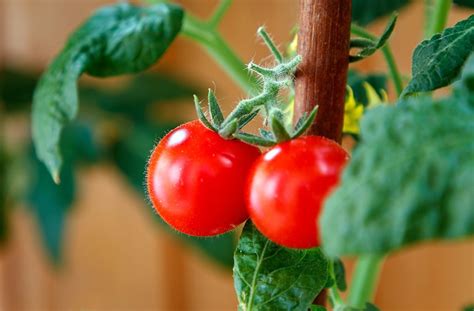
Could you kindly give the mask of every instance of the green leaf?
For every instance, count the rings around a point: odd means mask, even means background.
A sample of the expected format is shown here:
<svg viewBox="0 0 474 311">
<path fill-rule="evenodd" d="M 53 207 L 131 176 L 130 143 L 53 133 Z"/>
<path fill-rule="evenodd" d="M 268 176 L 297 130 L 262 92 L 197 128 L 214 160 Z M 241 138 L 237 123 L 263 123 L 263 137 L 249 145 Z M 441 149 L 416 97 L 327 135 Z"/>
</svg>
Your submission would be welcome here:
<svg viewBox="0 0 474 311">
<path fill-rule="evenodd" d="M 474 304 L 470 304 L 465 306 L 461 309 L 464 311 L 474 311 Z"/>
<path fill-rule="evenodd" d="M 227 122 L 224 126 L 220 128 L 218 132 L 220 136 L 227 138 L 231 138 L 238 130 L 239 128 L 239 124 L 238 119 L 234 119 L 228 123 Z"/>
<path fill-rule="evenodd" d="M 473 51 L 474 43 L 474 15 L 471 15 L 469 18 L 458 23 L 454 27 L 445 29 L 442 33 L 420 43 L 415 50 L 412 59 L 412 78 L 403 92 L 403 96 L 409 95 L 414 93 L 431 91 L 449 85 L 458 77 L 465 62 Z"/>
<path fill-rule="evenodd" d="M 352 0 L 352 18 L 353 22 L 363 26 L 368 24 L 375 20 L 403 7 L 411 2 L 408 0 Z"/>
<path fill-rule="evenodd" d="M 344 291 L 348 288 L 347 287 L 345 272 L 345 268 L 343 263 L 339 258 L 335 258 L 337 259 L 334 259 L 334 271 L 335 279 L 337 287 L 340 291 Z"/>
<path fill-rule="evenodd" d="M 308 114 L 307 116 L 305 112 L 303 115 L 298 121 L 292 134 L 292 139 L 296 138 L 300 136 L 305 133 L 308 128 L 312 125 L 316 117 L 318 110 L 319 106 L 315 106 L 311 111 L 309 115 Z"/>
<path fill-rule="evenodd" d="M 259 113 L 259 108 L 251 113 L 240 118 L 239 119 L 238 124 L 238 128 L 239 130 L 243 128 L 244 127 L 256 117 Z"/>
<path fill-rule="evenodd" d="M 55 263 L 60 263 L 62 258 L 61 254 L 65 223 L 68 212 L 75 197 L 75 188 L 74 165 L 79 161 L 84 161 L 88 162 L 95 161 L 99 155 L 99 151 L 93 140 L 92 133 L 89 128 L 79 125 L 74 124 L 69 126 L 65 129 L 63 137 L 61 141 L 61 145 L 65 151 L 64 158 L 64 168 L 61 173 L 62 182 L 59 186 L 53 183 L 45 166 L 41 164 L 33 154 L 32 149 L 30 154 L 31 164 L 29 171 L 31 175 L 29 179 L 30 183 L 27 196 L 27 200 L 38 223 L 42 238 L 48 252 L 50 259 Z"/>
<path fill-rule="evenodd" d="M 327 310 L 324 306 L 316 305 L 311 305 L 310 308 L 311 311 L 325 311 Z"/>
<path fill-rule="evenodd" d="M 221 110 L 216 97 L 215 96 L 215 95 L 211 89 L 209 89 L 208 92 L 208 103 L 212 121 L 214 126 L 218 129 L 224 120 L 224 117 Z"/>
<path fill-rule="evenodd" d="M 454 0 L 453 2 L 457 5 L 469 8 L 474 8 L 474 0 Z"/>
<path fill-rule="evenodd" d="M 207 118 L 203 110 L 200 102 L 197 96 L 195 94 L 194 97 L 194 102 L 195 110 L 199 120 L 201 121 L 201 123 L 209 129 L 213 131 L 217 131 L 217 129 Z M 237 126 L 236 122 L 235 125 L 236 126 Z"/>
<path fill-rule="evenodd" d="M 320 223 L 322 230 L 323 245 L 329 255 L 334 256 L 377 253 L 386 253 L 417 242 L 435 239 L 460 239 L 474 234 L 474 211 L 472 204 L 474 197 L 474 173 L 474 108 L 458 97 L 452 97 L 435 103 L 431 98 L 417 97 L 402 102 L 395 106 L 383 106 L 371 109 L 363 119 L 361 129 L 361 140 L 354 152 L 351 161 L 343 173 L 341 185 L 326 201 Z"/>
<path fill-rule="evenodd" d="M 361 60 L 370 56 L 375 53 L 378 49 L 382 48 L 388 40 L 394 30 L 395 26 L 398 16 L 397 14 L 393 14 L 391 18 L 379 39 L 371 44 L 369 40 L 362 38 L 351 39 L 351 47 L 362 48 L 356 55 L 350 55 L 350 62 L 355 62 Z"/>
<path fill-rule="evenodd" d="M 92 75 L 102 77 L 142 71 L 156 62 L 175 38 L 181 27 L 183 15 L 182 9 L 174 5 L 168 4 L 160 4 L 143 8 L 126 3 L 122 3 L 100 9 L 72 34 L 62 51 L 54 60 L 42 76 L 34 95 L 32 122 L 32 131 L 37 155 L 46 165 L 55 180 L 59 182 L 59 172 L 62 162 L 59 145 L 62 127 L 76 117 L 78 109 L 78 101 L 76 81 L 82 73 L 86 72 Z"/>
<path fill-rule="evenodd" d="M 284 118 L 282 112 L 278 110 L 273 110 L 271 114 L 270 115 L 270 124 L 271 130 L 273 134 L 278 142 L 285 141 L 291 139 L 291 137 L 288 131 L 285 126 L 283 119 Z"/>
<path fill-rule="evenodd" d="M 233 134 L 234 137 L 240 140 L 249 144 L 254 145 L 266 147 L 269 147 L 275 145 L 275 143 L 274 139 L 270 139 L 263 137 L 262 137 L 248 133 L 242 132 L 238 132 Z"/>
<path fill-rule="evenodd" d="M 320 249 L 296 250 L 282 247 L 270 241 L 263 236 L 250 221 L 247 221 L 237 247 L 234 257 L 234 285 L 237 292 L 239 303 L 239 310 L 298 310 L 307 311 L 314 299 L 325 286 L 328 276 L 328 262 Z"/>
<path fill-rule="evenodd" d="M 31 174 L 33 175 L 28 195 L 28 200 L 37 222 L 43 243 L 52 262 L 58 265 L 61 261 L 62 249 L 65 221 L 68 211 L 72 204 L 75 192 L 75 183 L 72 164 L 67 160 L 65 160 L 61 174 L 62 183 L 58 186 L 51 180 L 48 170 L 31 154 L 32 161 Z"/>
</svg>

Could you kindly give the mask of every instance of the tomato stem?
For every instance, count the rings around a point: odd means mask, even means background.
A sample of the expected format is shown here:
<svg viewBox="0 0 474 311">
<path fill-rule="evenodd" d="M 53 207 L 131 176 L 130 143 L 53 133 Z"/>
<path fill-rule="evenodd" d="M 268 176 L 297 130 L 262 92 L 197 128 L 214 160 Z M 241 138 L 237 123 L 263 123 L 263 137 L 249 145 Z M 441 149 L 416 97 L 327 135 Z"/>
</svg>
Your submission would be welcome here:
<svg viewBox="0 0 474 311">
<path fill-rule="evenodd" d="M 381 49 L 389 70 L 389 73 L 394 84 L 395 90 L 398 98 L 400 96 L 403 90 L 403 82 L 402 77 L 399 71 L 390 46 L 388 41 Z M 352 23 L 351 28 L 351 32 L 354 34 L 366 39 L 377 40 L 377 37 L 367 31 L 363 28 Z"/>
<path fill-rule="evenodd" d="M 348 305 L 355 308 L 364 308 L 366 303 L 372 301 L 374 295 L 382 265 L 385 257 L 377 254 L 378 255 L 365 255 L 360 257 L 357 263 L 353 276 L 353 280 L 350 287 L 348 298 Z"/>
<path fill-rule="evenodd" d="M 226 12 L 227 12 L 233 1 L 234 0 L 221 0 L 208 22 L 211 27 L 216 28 L 217 28 Z"/>
<path fill-rule="evenodd" d="M 258 89 L 258 82 L 256 78 L 248 73 L 247 67 L 229 46 L 216 29 L 211 25 L 197 19 L 188 13 L 187 12 L 182 29 L 182 34 L 192 39 L 202 46 L 206 51 L 234 80 L 245 91 L 250 94 L 255 94 Z"/>
<path fill-rule="evenodd" d="M 337 287 L 337 283 L 335 281 L 334 283 L 329 290 L 329 296 L 332 301 L 334 304 L 334 308 L 345 306 L 345 302 L 344 301 L 341 297 Z M 331 278 L 336 279 L 334 269 L 334 261 L 330 259 L 329 264 L 329 273 Z"/>
<path fill-rule="evenodd" d="M 445 28 L 452 3 L 452 0 L 435 0 L 434 6 L 433 10 L 430 10 L 430 13 L 427 19 L 428 26 L 426 30 L 425 37 L 429 38 L 438 33 L 442 32 Z"/>
</svg>

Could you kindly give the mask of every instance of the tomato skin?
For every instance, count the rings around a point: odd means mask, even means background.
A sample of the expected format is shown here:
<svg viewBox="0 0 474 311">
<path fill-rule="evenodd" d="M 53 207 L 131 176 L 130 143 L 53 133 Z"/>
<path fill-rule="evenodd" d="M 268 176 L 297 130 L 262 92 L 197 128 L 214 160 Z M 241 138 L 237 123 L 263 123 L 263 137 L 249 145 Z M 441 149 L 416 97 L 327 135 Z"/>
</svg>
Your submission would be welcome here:
<svg viewBox="0 0 474 311">
<path fill-rule="evenodd" d="M 262 233 L 275 243 L 292 248 L 312 248 L 320 245 L 318 224 L 317 223 L 324 200 L 338 183 L 340 174 L 349 157 L 348 153 L 336 143 L 323 137 L 315 136 L 305 136 L 279 144 L 260 156 L 255 163 L 249 176 L 247 187 L 247 205 L 251 220 Z"/>
<path fill-rule="evenodd" d="M 244 191 L 248 173 L 253 163 L 261 153 L 258 148 L 236 140 L 225 140 L 216 133 L 202 125 L 200 121 L 196 120 L 184 124 L 173 130 L 164 137 L 154 149 L 148 164 L 147 173 L 147 185 L 149 197 L 156 211 L 170 226 L 183 233 L 196 236 L 211 236 L 223 233 L 232 229 L 246 220 L 248 215 L 245 205 L 245 198 Z"/>
</svg>

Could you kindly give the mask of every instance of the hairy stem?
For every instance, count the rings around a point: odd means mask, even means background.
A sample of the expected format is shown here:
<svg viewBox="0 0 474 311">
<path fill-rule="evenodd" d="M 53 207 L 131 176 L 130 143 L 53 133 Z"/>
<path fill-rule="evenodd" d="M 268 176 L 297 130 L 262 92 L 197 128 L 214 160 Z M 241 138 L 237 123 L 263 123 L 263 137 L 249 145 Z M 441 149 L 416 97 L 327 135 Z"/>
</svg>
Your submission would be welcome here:
<svg viewBox="0 0 474 311">
<path fill-rule="evenodd" d="M 246 66 L 217 31 L 208 24 L 198 20 L 191 15 L 187 14 L 182 27 L 182 34 L 192 39 L 203 47 L 212 58 L 235 80 L 238 85 L 248 93 L 252 94 L 256 93 L 258 86 L 258 82 L 256 78 L 248 73 Z"/>
<path fill-rule="evenodd" d="M 360 257 L 358 261 L 354 272 L 352 284 L 351 283 L 348 299 L 348 305 L 355 308 L 363 308 L 367 302 L 371 302 L 373 298 L 377 284 L 380 271 L 383 263 L 384 257 L 383 255 L 365 255 Z"/>
</svg>

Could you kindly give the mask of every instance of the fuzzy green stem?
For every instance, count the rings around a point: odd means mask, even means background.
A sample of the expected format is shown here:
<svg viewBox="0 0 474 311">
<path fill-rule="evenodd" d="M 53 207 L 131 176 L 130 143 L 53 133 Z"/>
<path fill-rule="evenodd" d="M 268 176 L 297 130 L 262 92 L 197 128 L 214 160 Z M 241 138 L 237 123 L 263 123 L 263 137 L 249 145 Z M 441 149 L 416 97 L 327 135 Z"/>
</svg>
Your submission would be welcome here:
<svg viewBox="0 0 474 311">
<path fill-rule="evenodd" d="M 258 87 L 258 82 L 256 78 L 248 73 L 245 65 L 241 60 L 229 46 L 219 33 L 208 24 L 200 21 L 187 13 L 182 28 L 182 34 L 192 39 L 201 45 L 231 77 L 235 80 L 237 84 L 250 94 L 256 94 Z"/>
<path fill-rule="evenodd" d="M 428 38 L 432 37 L 434 35 L 443 31 L 446 25 L 449 12 L 452 4 L 452 0 L 435 0 L 434 6 L 428 21 L 429 23 L 425 37 Z"/>
<path fill-rule="evenodd" d="M 392 52 L 388 41 L 381 49 L 388 67 L 390 76 L 394 84 L 395 90 L 399 98 L 403 90 L 403 81 Z M 364 38 L 373 40 L 377 40 L 376 36 L 368 32 L 363 28 L 352 23 L 351 28 L 351 32 L 354 34 Z"/>
<path fill-rule="evenodd" d="M 348 299 L 348 305 L 355 308 L 363 308 L 367 302 L 371 302 L 372 301 L 377 284 L 380 271 L 383 263 L 384 257 L 383 255 L 365 255 L 360 257 L 358 261 L 354 272 L 353 279 L 350 289 Z"/>
<path fill-rule="evenodd" d="M 335 281 L 331 288 L 329 288 L 329 296 L 332 301 L 334 304 L 334 308 L 336 308 L 340 306 L 344 306 L 345 304 L 344 300 L 342 298 L 339 293 L 338 287 L 336 282 Z M 331 260 L 329 263 L 329 272 L 331 277 L 335 280 L 334 263 L 335 262 Z"/>
<path fill-rule="evenodd" d="M 277 61 L 278 63 L 282 63 L 283 59 L 283 58 L 280 52 L 274 43 L 270 36 L 265 30 L 263 27 L 259 27 L 259 30 L 258 28 L 257 32 L 261 37 L 273 55 Z"/>
<path fill-rule="evenodd" d="M 389 71 L 391 77 L 394 84 L 395 90 L 398 98 L 400 96 L 403 90 L 403 81 L 395 60 L 391 49 L 389 45 L 389 43 L 386 43 L 384 47 L 382 47 L 382 52 L 385 58 Z"/>
</svg>

